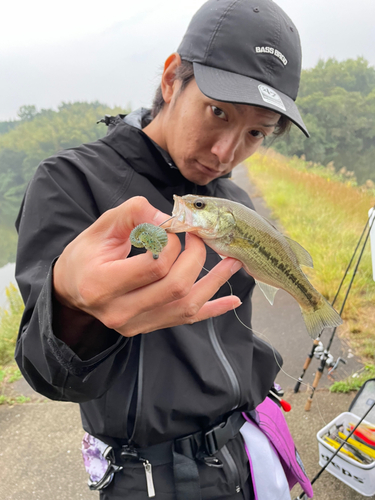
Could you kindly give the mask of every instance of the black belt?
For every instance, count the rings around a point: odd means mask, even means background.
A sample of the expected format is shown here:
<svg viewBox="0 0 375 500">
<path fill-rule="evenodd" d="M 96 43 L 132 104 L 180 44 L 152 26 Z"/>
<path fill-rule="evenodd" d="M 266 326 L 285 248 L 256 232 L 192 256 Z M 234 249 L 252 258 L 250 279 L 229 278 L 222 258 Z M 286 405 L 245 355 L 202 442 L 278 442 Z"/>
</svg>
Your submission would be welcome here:
<svg viewBox="0 0 375 500">
<path fill-rule="evenodd" d="M 173 462 L 173 468 L 177 500 L 201 500 L 197 460 L 201 461 L 209 466 L 218 467 L 224 466 L 219 459 L 214 456 L 226 443 L 237 435 L 245 420 L 239 411 L 229 416 L 226 420 L 206 431 L 201 431 L 173 440 L 154 445 L 146 448 L 135 448 L 128 445 L 113 448 L 116 466 L 121 466 L 128 461 L 139 460 L 148 462 L 156 466 Z"/>
</svg>

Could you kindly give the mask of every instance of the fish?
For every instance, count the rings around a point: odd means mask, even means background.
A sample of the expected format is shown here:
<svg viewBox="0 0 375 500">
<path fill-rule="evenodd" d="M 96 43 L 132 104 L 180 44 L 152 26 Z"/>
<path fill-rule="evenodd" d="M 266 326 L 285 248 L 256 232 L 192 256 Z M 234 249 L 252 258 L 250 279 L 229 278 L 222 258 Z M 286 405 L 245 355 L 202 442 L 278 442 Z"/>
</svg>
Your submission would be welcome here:
<svg viewBox="0 0 375 500">
<path fill-rule="evenodd" d="M 315 289 L 299 266 L 313 267 L 312 257 L 299 243 L 284 235 L 279 231 L 266 219 L 253 210 L 238 202 L 220 198 L 188 194 L 182 197 L 175 195 L 171 221 L 165 231 L 173 233 L 188 232 L 195 234 L 222 257 L 233 257 L 241 262 L 246 272 L 251 275 L 272 306 L 277 290 L 283 289 L 293 297 L 299 304 L 308 333 L 313 338 L 317 337 L 325 327 L 336 327 L 343 323 L 340 316 L 320 292 Z"/>
</svg>

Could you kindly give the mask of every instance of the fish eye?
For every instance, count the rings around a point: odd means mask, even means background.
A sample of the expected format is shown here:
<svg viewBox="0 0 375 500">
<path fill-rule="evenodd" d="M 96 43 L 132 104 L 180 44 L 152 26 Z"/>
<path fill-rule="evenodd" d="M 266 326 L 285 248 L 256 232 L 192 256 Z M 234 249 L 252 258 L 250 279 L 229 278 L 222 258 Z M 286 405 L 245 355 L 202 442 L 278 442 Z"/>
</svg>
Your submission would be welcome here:
<svg viewBox="0 0 375 500">
<path fill-rule="evenodd" d="M 199 209 L 203 209 L 204 208 L 206 204 L 201 200 L 196 200 L 194 203 L 195 208 Z"/>
</svg>

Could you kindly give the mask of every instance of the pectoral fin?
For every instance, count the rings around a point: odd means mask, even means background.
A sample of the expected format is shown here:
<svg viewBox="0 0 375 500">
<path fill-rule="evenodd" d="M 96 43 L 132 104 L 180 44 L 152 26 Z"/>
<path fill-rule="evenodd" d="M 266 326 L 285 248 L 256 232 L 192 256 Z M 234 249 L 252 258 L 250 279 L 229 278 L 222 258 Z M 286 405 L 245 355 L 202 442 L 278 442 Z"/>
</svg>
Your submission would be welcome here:
<svg viewBox="0 0 375 500">
<path fill-rule="evenodd" d="M 255 280 L 257 285 L 258 285 L 261 290 L 271 305 L 273 305 L 274 301 L 274 298 L 276 293 L 279 289 L 263 282 L 261 282 L 257 280 Z"/>
<path fill-rule="evenodd" d="M 284 236 L 295 255 L 299 264 L 302 265 L 313 268 L 313 261 L 311 256 L 306 249 L 305 249 L 297 242 L 286 236 Z"/>
</svg>

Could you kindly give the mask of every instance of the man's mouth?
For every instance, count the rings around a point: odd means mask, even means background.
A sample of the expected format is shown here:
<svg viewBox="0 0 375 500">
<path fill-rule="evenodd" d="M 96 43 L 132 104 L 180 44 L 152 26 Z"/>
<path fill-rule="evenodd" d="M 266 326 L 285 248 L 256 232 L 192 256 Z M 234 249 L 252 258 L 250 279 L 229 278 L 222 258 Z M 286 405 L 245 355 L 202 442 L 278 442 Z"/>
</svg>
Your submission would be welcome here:
<svg viewBox="0 0 375 500">
<path fill-rule="evenodd" d="M 196 162 L 200 170 L 205 173 L 216 176 L 218 176 L 222 175 L 220 169 L 212 167 L 207 166 L 201 163 L 197 160 L 196 161 Z"/>
</svg>

